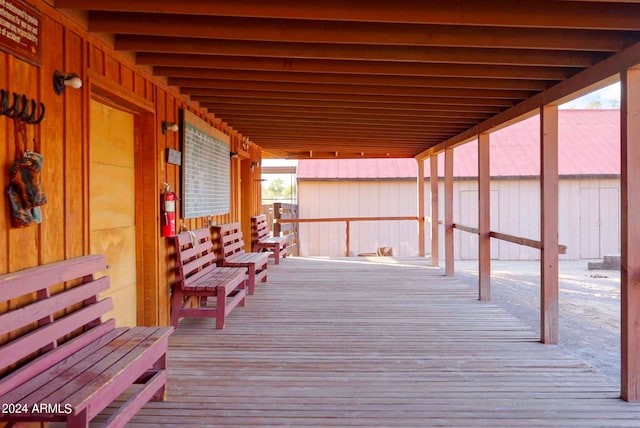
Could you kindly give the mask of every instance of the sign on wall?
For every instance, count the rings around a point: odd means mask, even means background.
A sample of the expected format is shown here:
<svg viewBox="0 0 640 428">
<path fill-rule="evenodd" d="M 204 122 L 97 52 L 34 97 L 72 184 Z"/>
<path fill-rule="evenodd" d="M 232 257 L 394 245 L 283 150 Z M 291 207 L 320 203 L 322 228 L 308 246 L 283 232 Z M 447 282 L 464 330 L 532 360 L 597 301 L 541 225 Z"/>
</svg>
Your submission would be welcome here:
<svg viewBox="0 0 640 428">
<path fill-rule="evenodd" d="M 41 25 L 41 17 L 40 13 L 36 8 L 22 0 L 0 0 L 0 49 L 5 51 L 29 62 L 35 65 L 41 65 L 40 33 Z"/>
<path fill-rule="evenodd" d="M 230 182 L 230 154 L 229 137 L 225 134 L 211 126 L 190 112 L 185 111 L 182 129 L 183 135 L 183 160 L 182 164 L 183 180 L 183 192 L 182 197 L 184 218 L 206 217 L 212 215 L 226 214 L 230 212 L 231 187 Z"/>
</svg>

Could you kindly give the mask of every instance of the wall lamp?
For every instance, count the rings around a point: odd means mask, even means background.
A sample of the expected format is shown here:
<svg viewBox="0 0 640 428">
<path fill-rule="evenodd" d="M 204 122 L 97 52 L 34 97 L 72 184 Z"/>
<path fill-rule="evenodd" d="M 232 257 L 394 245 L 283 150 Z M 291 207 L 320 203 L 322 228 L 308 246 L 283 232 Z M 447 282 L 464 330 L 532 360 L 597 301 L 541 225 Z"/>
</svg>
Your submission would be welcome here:
<svg viewBox="0 0 640 428">
<path fill-rule="evenodd" d="M 64 92 L 66 86 L 69 86 L 75 89 L 81 88 L 83 83 L 79 76 L 75 73 L 70 73 L 55 71 L 53 75 L 53 86 L 54 90 L 57 95 L 62 95 Z"/>
<path fill-rule="evenodd" d="M 252 161 L 251 164 L 251 168 L 250 168 L 252 172 L 253 172 L 256 167 L 259 166 L 260 166 L 260 162 L 256 161 Z"/>
<path fill-rule="evenodd" d="M 174 123 L 175 122 L 162 121 L 162 133 L 163 135 L 167 133 L 167 131 L 178 132 L 179 128 L 178 124 Z"/>
<path fill-rule="evenodd" d="M 230 152 L 229 154 L 231 159 L 235 159 L 239 157 L 239 156 L 238 152 Z"/>
</svg>

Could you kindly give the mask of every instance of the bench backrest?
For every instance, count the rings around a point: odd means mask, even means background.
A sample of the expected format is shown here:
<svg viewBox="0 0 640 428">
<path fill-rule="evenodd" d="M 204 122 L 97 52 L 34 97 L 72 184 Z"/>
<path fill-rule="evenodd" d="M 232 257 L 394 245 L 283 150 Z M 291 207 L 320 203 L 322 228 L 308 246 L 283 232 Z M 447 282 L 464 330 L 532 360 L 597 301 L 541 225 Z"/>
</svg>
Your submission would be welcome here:
<svg viewBox="0 0 640 428">
<path fill-rule="evenodd" d="M 174 287 L 187 287 L 208 273 L 215 269 L 217 259 L 214 249 L 211 232 L 208 227 L 187 232 L 182 232 L 172 238 L 175 250 L 176 266 L 176 277 Z"/>
<path fill-rule="evenodd" d="M 288 242 L 287 247 L 287 253 L 290 255 L 297 251 L 298 223 L 292 222 L 280 222 L 280 220 L 297 219 L 299 218 L 298 211 L 298 204 L 290 204 L 277 202 L 273 204 L 274 217 L 275 221 L 273 228 L 273 236 L 279 236 L 286 237 Z"/>
<path fill-rule="evenodd" d="M 245 254 L 245 244 L 240 223 L 234 223 L 224 224 L 212 227 L 214 239 L 214 247 L 219 260 L 231 257 L 236 254 Z"/>
<path fill-rule="evenodd" d="M 0 276 L 0 308 L 8 308 L 0 317 L 0 338 L 5 338 L 0 348 L 0 395 L 26 379 L 50 367 L 76 351 L 68 344 L 60 345 L 78 331 L 87 332 L 87 336 L 99 337 L 115 327 L 113 319 L 101 324 L 101 317 L 114 308 L 110 298 L 98 301 L 98 294 L 110 289 L 109 276 L 98 277 L 97 273 L 108 270 L 105 255 L 89 255 L 14 272 Z M 49 352 L 57 348 L 55 353 Z"/>
<path fill-rule="evenodd" d="M 253 242 L 261 240 L 270 236 L 270 231 L 268 226 L 267 219 L 266 215 L 262 214 L 257 216 L 251 217 L 251 228 L 252 234 L 251 238 Z"/>
</svg>

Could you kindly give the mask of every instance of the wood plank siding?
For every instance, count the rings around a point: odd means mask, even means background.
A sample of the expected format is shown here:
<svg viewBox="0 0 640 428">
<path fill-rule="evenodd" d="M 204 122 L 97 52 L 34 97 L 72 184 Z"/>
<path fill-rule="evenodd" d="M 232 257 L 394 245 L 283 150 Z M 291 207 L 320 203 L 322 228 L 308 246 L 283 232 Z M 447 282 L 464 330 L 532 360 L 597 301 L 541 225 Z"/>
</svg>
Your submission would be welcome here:
<svg viewBox="0 0 640 428">
<path fill-rule="evenodd" d="M 94 100 L 134 115 L 135 136 L 136 262 L 138 314 L 131 317 L 140 325 L 168 325 L 169 276 L 168 269 L 170 250 L 165 238 L 160 237 L 159 214 L 159 196 L 166 181 L 180 193 L 181 185 L 180 168 L 165 161 L 166 148 L 180 149 L 179 134 L 170 132 L 165 135 L 161 132 L 162 120 L 178 122 L 180 109 L 191 111 L 231 137 L 231 150 L 239 151 L 244 137 L 157 78 L 153 77 L 149 69 L 135 65 L 129 56 L 115 52 L 108 43 L 91 34 L 43 1 L 32 1 L 41 12 L 42 65 L 37 67 L 0 50 L 0 88 L 44 102 L 47 114 L 39 126 L 27 125 L 27 146 L 43 154 L 44 162 L 41 178 L 48 201 L 42 208 L 43 218 L 42 224 L 21 229 L 11 228 L 7 197 L 0 199 L 0 273 L 10 272 L 37 265 L 88 254 L 92 251 L 90 224 L 90 101 Z M 240 220 L 240 160 L 231 164 L 231 182 L 233 187 L 230 213 L 212 218 L 197 218 L 183 221 L 178 206 L 178 225 L 191 229 L 208 225 L 210 220 L 220 223 Z M 15 158 L 13 120 L 0 115 L 0 163 L 6 172 Z M 259 170 L 249 171 L 247 195 L 242 202 L 243 218 L 260 213 Z M 52 85 L 52 76 L 55 70 L 77 73 L 83 79 L 83 87 L 79 90 L 67 88 L 63 95 L 55 95 Z M 248 161 L 260 162 L 261 148 L 251 144 L 243 150 Z M 0 177 L 0 188 L 7 189 L 8 175 L 4 172 Z M 115 124 L 111 132 L 118 133 Z"/>
<path fill-rule="evenodd" d="M 593 368 L 553 346 L 543 346 L 534 331 L 493 303 L 477 301 L 477 290 L 443 274 L 443 268 L 430 268 L 428 259 L 410 258 L 327 259 L 293 258 L 270 268 L 269 280 L 248 302 L 247 306 L 231 313 L 225 331 L 216 331 L 212 320 L 184 320 L 170 339 L 168 401 L 147 404 L 129 425 L 133 428 L 165 426 L 273 427 L 290 426 L 424 427 L 428 426 L 509 427 L 639 426 L 640 407 L 619 400 L 619 389 L 596 374 Z"/>
</svg>

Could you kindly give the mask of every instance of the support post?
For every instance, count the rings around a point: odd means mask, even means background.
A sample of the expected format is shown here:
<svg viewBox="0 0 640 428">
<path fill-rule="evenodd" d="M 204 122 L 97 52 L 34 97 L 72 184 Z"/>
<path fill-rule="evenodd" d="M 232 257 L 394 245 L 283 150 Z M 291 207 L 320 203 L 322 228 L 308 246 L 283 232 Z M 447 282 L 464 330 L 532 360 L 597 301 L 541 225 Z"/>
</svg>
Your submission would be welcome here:
<svg viewBox="0 0 640 428">
<path fill-rule="evenodd" d="M 621 72 L 621 222 L 621 397 L 627 401 L 640 402 L 640 68 L 636 67 Z"/>
<path fill-rule="evenodd" d="M 431 267 L 439 267 L 439 213 L 438 184 L 438 162 L 437 155 L 430 155 L 430 178 L 431 200 Z"/>
<path fill-rule="evenodd" d="M 424 168 L 424 159 L 417 159 L 417 205 L 418 227 L 418 255 L 421 257 L 425 257 L 426 253 L 425 244 L 425 191 Z"/>
<path fill-rule="evenodd" d="M 445 199 L 445 256 L 445 270 L 447 276 L 453 276 L 455 273 L 454 262 L 454 238 L 453 215 L 453 171 L 454 161 L 452 148 L 447 148 L 445 151 Z"/>
<path fill-rule="evenodd" d="M 541 305 L 540 324 L 541 342 L 548 344 L 558 344 L 559 314 L 558 299 L 559 295 L 558 274 L 558 147 L 558 107 L 554 105 L 546 105 L 541 108 L 540 115 L 541 136 L 540 140 L 541 170 L 541 240 L 542 244 L 541 265 Z"/>
<path fill-rule="evenodd" d="M 490 146 L 490 138 L 488 133 L 483 133 L 478 136 L 478 214 L 479 236 L 479 300 L 488 302 L 491 298 L 491 285 L 490 262 L 491 258 L 490 247 Z"/>
<path fill-rule="evenodd" d="M 350 221 L 347 220 L 345 223 L 346 223 L 346 251 L 345 256 L 348 257 L 350 256 Z"/>
</svg>

